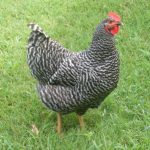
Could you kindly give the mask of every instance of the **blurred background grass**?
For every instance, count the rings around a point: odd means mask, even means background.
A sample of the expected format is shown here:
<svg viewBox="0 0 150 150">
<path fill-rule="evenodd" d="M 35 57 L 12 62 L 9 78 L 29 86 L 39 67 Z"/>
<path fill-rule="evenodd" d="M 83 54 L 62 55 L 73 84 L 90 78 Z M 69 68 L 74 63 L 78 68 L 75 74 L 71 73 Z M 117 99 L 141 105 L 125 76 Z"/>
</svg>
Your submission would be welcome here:
<svg viewBox="0 0 150 150">
<path fill-rule="evenodd" d="M 3 149 L 51 149 L 84 149 L 149 149 L 150 145 L 150 41 L 149 33 L 150 29 L 150 2 L 147 0 L 140 1 L 134 0 L 110 0 L 106 1 L 90 0 L 79 0 L 73 1 L 61 0 L 28 0 L 24 1 L 12 0 L 1 0 L 0 5 L 0 68 L 0 148 Z M 104 102 L 99 109 L 88 111 L 85 116 L 86 128 L 84 131 L 80 131 L 77 119 L 74 114 L 67 115 L 63 117 L 64 125 L 64 138 L 60 139 L 55 132 L 56 118 L 55 113 L 45 108 L 40 102 L 35 89 L 35 81 L 31 76 L 26 61 L 26 43 L 30 32 L 27 26 L 28 23 L 33 22 L 37 23 L 54 39 L 58 41 L 66 47 L 74 51 L 79 51 L 88 47 L 90 43 L 96 25 L 106 17 L 109 11 L 116 11 L 121 15 L 124 26 L 116 38 L 116 44 L 120 54 L 121 64 L 120 81 L 118 87 Z M 39 136 L 35 136 L 31 131 L 31 126 L 34 122 L 40 131 Z"/>
</svg>

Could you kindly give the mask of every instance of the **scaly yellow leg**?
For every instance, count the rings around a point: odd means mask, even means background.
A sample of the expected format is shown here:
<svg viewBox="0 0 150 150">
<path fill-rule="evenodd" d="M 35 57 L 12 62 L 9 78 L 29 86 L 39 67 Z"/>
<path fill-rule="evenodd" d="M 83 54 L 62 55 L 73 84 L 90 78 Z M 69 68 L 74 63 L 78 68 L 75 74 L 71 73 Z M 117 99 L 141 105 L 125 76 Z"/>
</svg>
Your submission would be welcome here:
<svg viewBox="0 0 150 150">
<path fill-rule="evenodd" d="M 56 129 L 58 134 L 61 134 L 62 128 L 62 117 L 61 113 L 58 112 L 57 115 L 57 128 Z"/>
<path fill-rule="evenodd" d="M 77 114 L 80 126 L 81 129 L 85 128 L 84 127 L 84 123 L 83 116 L 81 116 Z"/>
</svg>

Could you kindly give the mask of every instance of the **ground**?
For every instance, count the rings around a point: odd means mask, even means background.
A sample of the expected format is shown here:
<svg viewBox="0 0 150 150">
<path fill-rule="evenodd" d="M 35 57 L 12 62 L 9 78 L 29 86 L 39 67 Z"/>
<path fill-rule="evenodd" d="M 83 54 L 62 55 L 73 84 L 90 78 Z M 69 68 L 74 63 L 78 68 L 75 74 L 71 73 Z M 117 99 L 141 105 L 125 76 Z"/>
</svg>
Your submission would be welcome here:
<svg viewBox="0 0 150 150">
<path fill-rule="evenodd" d="M 131 149 L 138 149 L 143 150 L 150 149 L 150 61 L 150 37 L 149 33 L 150 29 L 150 3 L 146 0 L 141 1 L 133 0 L 100 1 L 96 0 L 79 0 L 73 1 L 61 0 L 28 0 L 24 1 L 12 0 L 0 0 L 0 56 L 0 149 L 8 149 L 21 150 L 25 149 L 54 150 L 58 149 L 65 150 L 85 150 Z M 89 46 L 93 32 L 96 26 L 102 19 L 106 17 L 109 11 L 116 11 L 121 15 L 124 26 L 116 37 L 116 44 L 120 54 L 121 63 L 120 80 L 117 88 L 104 102 L 99 109 L 89 110 L 84 116 L 86 124 L 86 128 L 80 132 L 78 121 L 74 113 L 63 117 L 63 129 L 64 135 L 62 139 L 55 133 L 56 119 L 56 114 L 43 106 L 37 95 L 35 86 L 36 82 L 31 76 L 26 61 L 26 43 L 30 31 L 27 27 L 28 23 L 33 22 L 37 23 L 54 39 L 58 41 L 68 48 L 74 51 L 85 49 Z M 32 131 L 33 124 L 38 128 L 39 134 L 35 135 Z"/>
</svg>

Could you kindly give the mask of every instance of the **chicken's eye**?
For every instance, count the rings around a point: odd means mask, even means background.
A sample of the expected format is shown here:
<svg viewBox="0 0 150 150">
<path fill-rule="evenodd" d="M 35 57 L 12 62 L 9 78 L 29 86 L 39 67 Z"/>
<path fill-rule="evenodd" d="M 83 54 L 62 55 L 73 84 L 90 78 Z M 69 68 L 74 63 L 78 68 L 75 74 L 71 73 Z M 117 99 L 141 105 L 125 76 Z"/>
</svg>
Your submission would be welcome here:
<svg viewBox="0 0 150 150">
<path fill-rule="evenodd" d="M 114 19 L 110 17 L 109 18 L 109 22 L 107 23 L 110 23 L 114 22 Z"/>
</svg>

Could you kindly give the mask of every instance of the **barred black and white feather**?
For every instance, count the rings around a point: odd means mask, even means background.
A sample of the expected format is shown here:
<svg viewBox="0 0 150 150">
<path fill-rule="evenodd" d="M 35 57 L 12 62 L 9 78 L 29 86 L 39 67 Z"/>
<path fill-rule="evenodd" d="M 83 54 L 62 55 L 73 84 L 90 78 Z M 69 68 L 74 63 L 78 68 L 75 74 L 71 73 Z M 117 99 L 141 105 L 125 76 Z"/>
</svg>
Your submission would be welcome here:
<svg viewBox="0 0 150 150">
<path fill-rule="evenodd" d="M 104 26 L 102 22 L 102 24 L 98 26 L 94 34 L 92 42 L 89 48 L 79 53 L 74 53 L 68 50 L 61 45 L 57 42 L 53 40 L 49 37 L 44 32 L 38 25 L 34 24 L 28 24 L 32 31 L 29 38 L 28 43 L 28 64 L 32 74 L 38 81 L 38 91 L 41 99 L 44 104 L 49 108 L 55 111 L 60 112 L 64 114 L 66 113 L 75 112 L 81 115 L 85 113 L 87 109 L 92 108 L 98 107 L 103 100 L 116 88 L 118 82 L 119 76 L 119 58 L 118 53 L 115 47 L 114 37 L 109 33 L 104 30 Z"/>
</svg>

